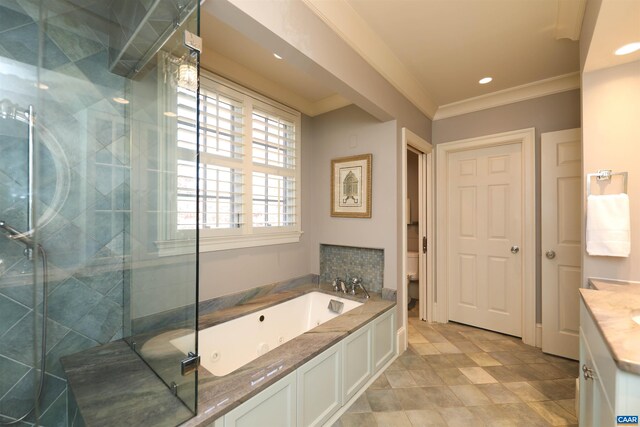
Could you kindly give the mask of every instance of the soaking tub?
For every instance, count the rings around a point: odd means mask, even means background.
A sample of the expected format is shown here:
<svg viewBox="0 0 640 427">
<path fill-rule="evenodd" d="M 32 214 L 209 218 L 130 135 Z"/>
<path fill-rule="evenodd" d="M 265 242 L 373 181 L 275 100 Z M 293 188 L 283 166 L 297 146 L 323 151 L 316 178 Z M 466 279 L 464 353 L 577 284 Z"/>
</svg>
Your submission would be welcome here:
<svg viewBox="0 0 640 427">
<path fill-rule="evenodd" d="M 215 376 L 225 376 L 264 354 L 323 323 L 362 305 L 363 303 L 320 292 L 311 292 L 290 300 L 199 331 L 198 342 L 201 365 Z M 171 343 L 181 351 L 186 354 L 193 342 L 193 334 L 172 340 Z M 329 308 L 331 299 L 343 304 L 340 313 L 332 312 Z"/>
</svg>

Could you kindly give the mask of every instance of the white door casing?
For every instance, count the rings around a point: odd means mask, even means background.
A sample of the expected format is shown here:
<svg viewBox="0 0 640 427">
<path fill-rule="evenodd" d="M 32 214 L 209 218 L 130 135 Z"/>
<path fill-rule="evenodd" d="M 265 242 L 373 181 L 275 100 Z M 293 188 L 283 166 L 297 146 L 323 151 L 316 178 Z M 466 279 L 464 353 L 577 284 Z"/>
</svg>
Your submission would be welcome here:
<svg viewBox="0 0 640 427">
<path fill-rule="evenodd" d="M 519 143 L 455 152 L 448 157 L 448 210 L 450 220 L 446 231 L 448 235 L 447 273 L 449 278 L 449 319 L 454 321 L 516 336 L 522 336 L 522 292 L 521 255 L 519 249 L 522 239 L 521 196 L 521 147 Z"/>
<path fill-rule="evenodd" d="M 582 238 L 581 221 L 582 175 L 582 149 L 580 128 L 541 134 L 541 210 L 542 290 L 542 351 L 572 359 L 579 359 L 579 289 L 581 285 Z"/>
<path fill-rule="evenodd" d="M 438 144 L 436 148 L 437 174 L 437 216 L 438 230 L 436 234 L 437 252 L 435 321 L 446 322 L 451 319 L 449 299 L 452 280 L 449 273 L 450 235 L 451 228 L 449 224 L 455 219 L 449 211 L 449 174 L 449 158 L 459 152 L 516 144 L 520 146 L 520 174 L 521 200 L 519 205 L 522 228 L 519 242 L 510 242 L 508 256 L 520 257 L 521 267 L 514 270 L 519 272 L 522 288 L 520 301 L 521 313 L 520 319 L 516 319 L 511 323 L 519 323 L 523 342 L 535 346 L 535 315 L 536 309 L 535 284 L 536 280 L 535 259 L 535 157 L 534 153 L 535 129 L 526 129 Z M 519 254 L 511 254 L 510 249 L 515 245 L 519 247 Z M 502 191 L 497 188 L 493 190 L 496 196 Z M 494 262 L 500 262 L 496 256 Z"/>
</svg>

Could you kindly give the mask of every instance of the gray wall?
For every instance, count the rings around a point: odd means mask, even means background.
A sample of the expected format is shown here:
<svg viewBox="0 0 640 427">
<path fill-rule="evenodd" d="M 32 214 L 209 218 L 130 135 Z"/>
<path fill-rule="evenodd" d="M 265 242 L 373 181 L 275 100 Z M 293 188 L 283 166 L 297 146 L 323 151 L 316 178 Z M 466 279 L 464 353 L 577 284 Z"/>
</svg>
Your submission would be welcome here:
<svg viewBox="0 0 640 427">
<path fill-rule="evenodd" d="M 312 144 L 313 137 L 312 130 L 313 119 L 303 115 L 301 124 L 302 130 L 301 138 L 302 174 L 301 180 L 302 226 L 303 234 L 299 243 L 266 246 L 251 248 L 211 252 L 201 252 L 200 257 L 200 288 L 199 292 L 201 301 L 308 274 L 311 269 L 309 254 L 309 248 L 311 240 L 310 232 L 314 224 L 314 205 L 313 200 L 316 196 L 313 190 L 313 182 L 314 178 L 312 164 L 314 160 Z"/>
<path fill-rule="evenodd" d="M 541 255 L 540 242 L 541 236 L 540 219 L 540 137 L 541 133 L 580 127 L 580 90 L 565 92 L 458 116 L 434 121 L 432 143 L 436 144 L 519 129 L 535 127 L 536 139 L 535 147 L 536 167 L 536 204 L 537 208 L 536 217 L 536 269 L 537 273 L 536 294 L 537 308 L 536 321 L 541 323 Z"/>
</svg>

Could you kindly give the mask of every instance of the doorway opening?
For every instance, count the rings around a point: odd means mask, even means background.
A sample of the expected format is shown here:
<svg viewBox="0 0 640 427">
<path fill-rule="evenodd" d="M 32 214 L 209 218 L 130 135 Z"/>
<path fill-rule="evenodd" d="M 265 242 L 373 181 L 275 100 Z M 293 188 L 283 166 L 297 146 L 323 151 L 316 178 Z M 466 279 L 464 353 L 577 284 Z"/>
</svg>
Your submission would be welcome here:
<svg viewBox="0 0 640 427">
<path fill-rule="evenodd" d="M 407 325 L 409 315 L 425 321 L 431 321 L 433 317 L 433 251 L 431 250 L 433 238 L 433 174 L 432 145 L 404 127 L 402 133 L 402 218 L 402 292 L 399 292 L 399 303 L 402 307 L 404 325 Z M 407 348 L 407 337 L 404 333 L 404 348 Z"/>
</svg>

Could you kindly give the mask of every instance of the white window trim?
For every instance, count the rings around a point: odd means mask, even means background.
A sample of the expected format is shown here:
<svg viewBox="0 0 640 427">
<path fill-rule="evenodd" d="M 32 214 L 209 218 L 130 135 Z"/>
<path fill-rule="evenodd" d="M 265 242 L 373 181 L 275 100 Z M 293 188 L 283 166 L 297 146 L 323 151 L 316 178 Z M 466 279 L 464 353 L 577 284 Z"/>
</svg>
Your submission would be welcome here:
<svg viewBox="0 0 640 427">
<path fill-rule="evenodd" d="M 302 216 L 301 191 L 301 161 L 302 157 L 301 140 L 301 116 L 299 112 L 203 69 L 201 69 L 201 81 L 209 80 L 216 85 L 226 87 L 241 94 L 251 107 L 255 104 L 261 109 L 285 114 L 295 124 L 296 132 L 296 166 L 294 174 L 296 189 L 296 225 L 291 227 L 248 227 L 235 230 L 200 230 L 199 253 L 293 243 L 299 242 L 303 233 L 301 228 Z M 170 235 L 168 239 L 155 242 L 160 256 L 173 256 L 193 253 L 195 237 L 185 238 L 178 238 L 180 234 L 185 235 L 184 231 L 178 232 L 174 218 L 160 226 L 168 226 Z M 252 217 L 252 191 L 246 191 L 244 195 L 244 214 L 249 222 Z M 245 171 L 267 170 L 270 166 L 260 166 L 256 169 L 252 166 L 253 161 L 251 156 L 244 155 Z M 247 122 L 244 127 L 245 140 L 252 141 L 251 113 L 246 113 L 245 117 Z M 252 172 L 246 172 L 244 180 L 245 188 L 252 189 Z"/>
</svg>

